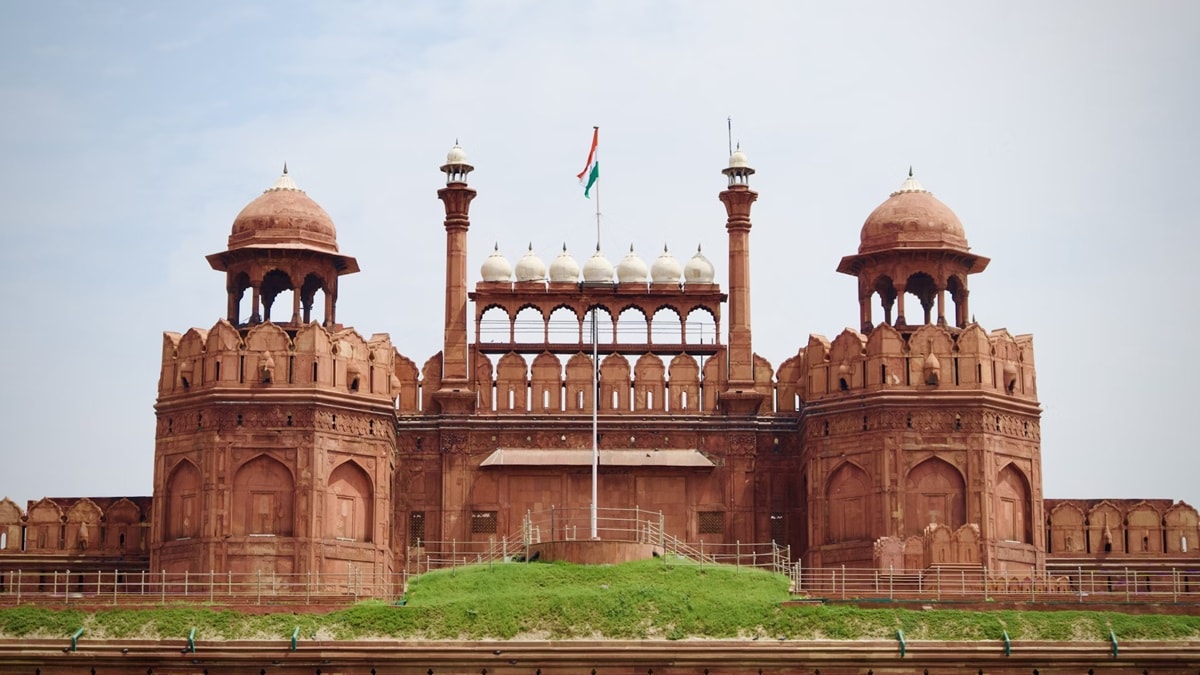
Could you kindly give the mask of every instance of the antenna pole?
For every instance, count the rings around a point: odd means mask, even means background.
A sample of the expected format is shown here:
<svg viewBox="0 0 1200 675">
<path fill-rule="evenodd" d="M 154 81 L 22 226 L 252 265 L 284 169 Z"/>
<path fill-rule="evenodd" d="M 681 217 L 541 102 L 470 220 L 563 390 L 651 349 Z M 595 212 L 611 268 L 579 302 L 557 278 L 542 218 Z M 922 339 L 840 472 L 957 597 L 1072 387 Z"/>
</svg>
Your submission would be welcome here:
<svg viewBox="0 0 1200 675">
<path fill-rule="evenodd" d="M 731 117 L 727 117 L 727 124 L 728 146 L 728 154 L 732 155 L 733 151 L 732 138 L 731 121 Z"/>
</svg>

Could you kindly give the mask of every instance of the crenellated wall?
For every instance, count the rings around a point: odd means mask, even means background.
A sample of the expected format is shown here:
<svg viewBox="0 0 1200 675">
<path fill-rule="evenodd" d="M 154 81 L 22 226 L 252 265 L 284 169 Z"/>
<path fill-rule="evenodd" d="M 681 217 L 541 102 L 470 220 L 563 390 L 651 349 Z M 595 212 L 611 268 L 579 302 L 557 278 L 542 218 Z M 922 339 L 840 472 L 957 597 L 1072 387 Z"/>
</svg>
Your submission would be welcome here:
<svg viewBox="0 0 1200 675">
<path fill-rule="evenodd" d="M 268 322 L 238 329 L 222 319 L 209 331 L 193 329 L 182 335 L 165 333 L 157 416 L 152 567 L 170 572 L 227 570 L 235 574 L 321 572 L 331 579 L 354 568 L 383 579 L 390 570 L 391 498 L 394 468 L 395 417 L 393 400 L 398 394 L 395 353 L 387 334 L 365 339 L 352 329 L 329 330 L 315 323 L 288 330 Z"/>
<path fill-rule="evenodd" d="M 804 478 L 809 525 L 807 553 L 811 565 L 879 566 L 879 541 L 907 541 L 905 559 L 957 564 L 980 564 L 1003 573 L 1026 573 L 1042 566 L 1044 545 L 1040 463 L 1040 408 L 1037 402 L 1031 338 L 998 330 L 988 334 L 975 323 L 961 329 L 930 324 L 903 331 L 883 323 L 866 335 L 847 328 L 831 342 L 819 335 L 811 335 L 807 347 L 779 368 L 792 382 L 788 385 L 776 384 L 777 390 L 803 408 Z M 948 544 L 934 551 L 926 533 L 942 527 L 953 534 L 972 527 L 972 545 Z"/>
<path fill-rule="evenodd" d="M 152 499 L 148 497 L 89 497 L 74 498 L 46 498 L 29 502 L 24 512 L 8 498 L 0 499 L 0 554 L 75 557 L 83 556 L 144 558 L 148 553 L 148 531 Z"/>
</svg>

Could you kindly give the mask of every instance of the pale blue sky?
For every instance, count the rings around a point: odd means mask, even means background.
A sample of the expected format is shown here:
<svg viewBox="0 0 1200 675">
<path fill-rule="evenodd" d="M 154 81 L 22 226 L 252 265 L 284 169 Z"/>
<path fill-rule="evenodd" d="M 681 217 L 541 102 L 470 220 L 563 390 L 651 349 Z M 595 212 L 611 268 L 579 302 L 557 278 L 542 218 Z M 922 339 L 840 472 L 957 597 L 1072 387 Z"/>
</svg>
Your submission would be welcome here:
<svg viewBox="0 0 1200 675">
<path fill-rule="evenodd" d="M 1200 380 L 1191 337 L 1197 328 L 1192 272 L 1200 241 L 1192 212 L 1200 179 L 1200 6 L 1195 3 L 958 3 L 630 2 L 344 3 L 6 3 L 0 6 L 0 271 L 5 370 L 0 496 L 149 494 L 151 487 L 154 401 L 162 331 L 211 326 L 225 311 L 224 279 L 202 257 L 222 249 L 237 211 L 273 182 L 285 160 L 296 182 L 332 215 L 343 251 L 358 257 L 363 272 L 343 280 L 337 318 L 364 333 L 389 332 L 402 352 L 420 364 L 440 348 L 444 241 L 437 169 L 457 137 L 477 167 L 470 244 L 472 277 L 495 241 L 514 263 L 530 241 L 548 263 L 564 240 L 581 262 L 593 246 L 592 206 L 575 185 L 592 125 L 602 126 L 605 249 L 614 262 L 631 242 L 650 261 L 665 241 L 682 260 L 700 243 L 725 279 L 724 212 L 716 197 L 724 184 L 727 115 L 758 174 L 752 241 L 755 350 L 777 366 L 817 332 L 831 337 L 857 321 L 856 281 L 833 272 L 841 256 L 855 251 L 862 222 L 914 166 L 919 180 L 960 215 L 973 250 L 994 260 L 972 283 L 971 309 L 985 328 L 1034 333 L 1043 421 L 1044 494 L 1048 497 L 1156 497 L 1200 502 L 1192 384 Z"/>
</svg>

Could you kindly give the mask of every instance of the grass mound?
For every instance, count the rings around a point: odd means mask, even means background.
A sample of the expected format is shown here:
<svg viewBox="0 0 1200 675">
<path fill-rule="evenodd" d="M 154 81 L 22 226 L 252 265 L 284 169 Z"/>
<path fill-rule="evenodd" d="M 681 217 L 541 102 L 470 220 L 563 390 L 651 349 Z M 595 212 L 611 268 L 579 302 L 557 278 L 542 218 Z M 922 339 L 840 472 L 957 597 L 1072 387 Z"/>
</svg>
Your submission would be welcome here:
<svg viewBox="0 0 1200 675">
<path fill-rule="evenodd" d="M 245 614 L 192 605 L 150 609 L 113 609 L 93 613 L 28 606 L 0 610 L 0 637 L 62 637 L 83 626 L 88 638 L 184 638 L 194 626 L 200 640 L 287 639 L 298 625 L 302 637 L 328 639 L 410 638 L 433 639 L 616 639 L 755 638 L 807 640 L 893 639 L 898 628 L 913 640 L 999 640 L 1005 630 L 1013 640 L 1107 640 L 1110 627 L 1123 639 L 1183 640 L 1200 638 L 1200 616 L 1135 616 L 1101 612 L 1053 612 L 868 609 L 846 606 L 781 606 L 788 597 L 788 579 L 759 570 L 718 566 L 675 565 L 656 559 L 610 566 L 586 566 L 558 563 L 484 565 L 429 573 L 413 580 L 404 606 L 372 600 L 328 614 Z"/>
</svg>

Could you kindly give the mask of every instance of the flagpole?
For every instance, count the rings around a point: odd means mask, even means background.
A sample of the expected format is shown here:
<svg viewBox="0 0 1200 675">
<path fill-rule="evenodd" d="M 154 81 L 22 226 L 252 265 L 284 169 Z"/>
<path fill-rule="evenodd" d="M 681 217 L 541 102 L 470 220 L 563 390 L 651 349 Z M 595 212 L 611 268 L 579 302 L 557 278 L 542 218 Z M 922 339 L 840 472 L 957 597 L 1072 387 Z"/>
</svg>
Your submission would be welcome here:
<svg viewBox="0 0 1200 675">
<path fill-rule="evenodd" d="M 598 443 L 599 371 L 597 309 L 593 306 L 591 312 L 591 332 L 593 351 L 593 388 L 592 425 L 592 452 L 590 530 L 590 537 L 593 541 L 598 539 L 598 463 L 599 458 Z M 595 187 L 595 206 L 597 251 L 600 251 L 601 233 L 600 228 L 601 222 L 599 177 L 597 176 Z M 598 140 L 598 125 L 594 129 L 594 137 Z"/>
</svg>

